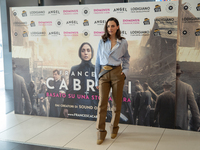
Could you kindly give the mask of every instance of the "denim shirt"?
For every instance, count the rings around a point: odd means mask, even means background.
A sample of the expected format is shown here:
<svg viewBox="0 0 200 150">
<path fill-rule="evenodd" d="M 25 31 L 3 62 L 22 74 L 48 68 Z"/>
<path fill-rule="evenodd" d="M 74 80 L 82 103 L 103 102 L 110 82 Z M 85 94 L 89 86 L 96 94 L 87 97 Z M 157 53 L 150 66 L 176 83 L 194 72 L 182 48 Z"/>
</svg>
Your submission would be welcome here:
<svg viewBox="0 0 200 150">
<path fill-rule="evenodd" d="M 122 65 L 122 71 L 125 75 L 126 77 L 128 74 L 129 66 L 129 62 L 130 56 L 128 52 L 128 44 L 126 40 L 125 39 L 119 40 L 117 40 L 117 42 L 115 46 L 111 49 L 111 42 L 109 38 L 108 38 L 106 42 L 104 43 L 102 39 L 100 41 L 98 47 L 96 60 L 95 69 L 95 86 L 98 86 L 99 84 L 98 74 L 99 74 L 101 69 L 101 65 L 106 65 L 117 66 Z"/>
</svg>

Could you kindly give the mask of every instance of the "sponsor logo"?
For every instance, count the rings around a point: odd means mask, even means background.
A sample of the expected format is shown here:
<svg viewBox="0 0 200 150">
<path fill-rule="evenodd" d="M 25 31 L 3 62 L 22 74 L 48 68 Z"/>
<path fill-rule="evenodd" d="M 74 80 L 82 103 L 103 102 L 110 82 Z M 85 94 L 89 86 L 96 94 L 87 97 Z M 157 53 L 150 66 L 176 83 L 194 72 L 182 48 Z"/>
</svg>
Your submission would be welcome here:
<svg viewBox="0 0 200 150">
<path fill-rule="evenodd" d="M 200 11 L 200 3 L 198 3 L 196 9 L 198 11 Z"/>
<path fill-rule="evenodd" d="M 90 9 L 86 7 L 85 6 L 82 10 L 82 14 L 85 16 L 88 16 L 90 13 Z"/>
<path fill-rule="evenodd" d="M 23 31 L 22 36 L 24 37 L 28 37 L 28 33 L 25 31 Z"/>
<path fill-rule="evenodd" d="M 182 33 L 183 35 L 187 35 L 187 30 L 183 30 Z"/>
<path fill-rule="evenodd" d="M 195 35 L 198 36 L 200 36 L 200 28 L 196 29 Z"/>
<path fill-rule="evenodd" d="M 15 9 L 13 12 L 14 17 L 15 15 L 16 17 L 18 13 Z"/>
<path fill-rule="evenodd" d="M 190 35 L 189 29 L 187 28 L 183 28 L 181 31 L 181 35 L 182 37 L 186 37 Z"/>
<path fill-rule="evenodd" d="M 27 22 L 13 22 L 13 25 L 16 26 L 27 26 Z"/>
<path fill-rule="evenodd" d="M 93 22 L 95 23 L 94 24 L 100 25 L 104 25 L 106 22 L 106 20 L 97 20 Z"/>
<path fill-rule="evenodd" d="M 78 36 L 78 31 L 64 31 L 63 34 L 65 36 Z"/>
<path fill-rule="evenodd" d="M 132 30 L 134 31 L 130 31 L 130 36 L 146 36 L 150 34 L 150 31 L 148 30 Z"/>
<path fill-rule="evenodd" d="M 82 36 L 86 38 L 87 38 L 91 35 L 90 34 L 89 30 L 85 29 L 84 31 L 83 29 Z"/>
<path fill-rule="evenodd" d="M 137 13 L 146 12 L 150 12 L 150 7 L 131 7 L 133 8 L 129 8 L 131 9 L 131 13 Z"/>
<path fill-rule="evenodd" d="M 110 9 L 109 8 L 107 9 L 94 9 L 94 14 L 109 14 L 110 13 Z"/>
<path fill-rule="evenodd" d="M 76 26 L 74 25 L 78 24 L 78 21 L 74 20 L 69 20 L 71 21 L 67 21 L 66 24 L 72 26 Z"/>
<path fill-rule="evenodd" d="M 22 17 L 26 17 L 27 15 L 27 13 L 24 9 L 22 12 Z"/>
<path fill-rule="evenodd" d="M 155 29 L 153 33 L 154 36 L 160 36 L 161 34 L 160 35 L 160 30 L 159 29 Z"/>
<path fill-rule="evenodd" d="M 31 27 L 35 27 L 36 26 L 34 21 L 31 21 L 30 25 Z"/>
<path fill-rule="evenodd" d="M 33 36 L 45 36 L 46 34 L 46 32 L 31 32 L 30 35 Z"/>
<path fill-rule="evenodd" d="M 121 32 L 122 37 L 123 36 L 127 35 L 127 31 L 123 30 Z"/>
<path fill-rule="evenodd" d="M 57 27 L 61 27 L 63 24 L 62 20 L 58 19 L 57 21 L 56 19 L 56 25 Z"/>
<path fill-rule="evenodd" d="M 168 18 L 165 17 L 161 18 L 157 18 L 153 20 L 157 23 L 164 23 L 162 22 L 169 23 L 174 23 L 174 18 Z"/>
<path fill-rule="evenodd" d="M 94 36 L 102 36 L 104 33 L 104 31 L 94 31 Z"/>
<path fill-rule="evenodd" d="M 159 5 L 155 5 L 154 12 L 161 12 L 161 6 Z"/>
<path fill-rule="evenodd" d="M 30 11 L 30 16 L 44 16 L 45 15 L 45 11 Z"/>
<path fill-rule="evenodd" d="M 60 34 L 60 32 L 58 31 L 51 31 L 51 33 L 50 31 L 48 35 L 51 36 L 59 36 Z"/>
<path fill-rule="evenodd" d="M 191 10 L 191 6 L 190 3 L 186 2 L 183 7 L 184 10 Z"/>
<path fill-rule="evenodd" d="M 83 22 L 84 27 L 85 26 L 89 26 L 89 22 L 86 18 Z"/>
<path fill-rule="evenodd" d="M 52 21 L 39 21 L 38 24 L 40 26 L 52 26 Z"/>
<path fill-rule="evenodd" d="M 56 15 L 60 14 L 60 11 L 58 10 L 50 10 L 52 11 L 48 11 L 48 14 L 52 15 Z"/>
<path fill-rule="evenodd" d="M 15 31 L 14 36 L 17 36 L 19 34 L 16 32 Z"/>
<path fill-rule="evenodd" d="M 171 13 L 175 11 L 176 9 L 176 8 L 175 4 L 171 3 L 170 3 L 165 7 L 167 8 L 165 8 L 167 12 Z"/>
<path fill-rule="evenodd" d="M 63 15 L 77 15 L 78 13 L 78 9 L 73 9 L 69 10 L 63 10 Z"/>
<path fill-rule="evenodd" d="M 182 22 L 185 23 L 191 23 L 200 22 L 200 17 L 184 17 L 183 19 L 182 17 Z"/>
<path fill-rule="evenodd" d="M 145 26 L 146 25 L 150 25 L 150 20 L 147 18 L 145 18 L 143 22 Z"/>
<path fill-rule="evenodd" d="M 168 30 L 168 34 L 171 35 L 172 34 L 172 30 Z"/>
<path fill-rule="evenodd" d="M 119 7 L 121 8 L 114 8 L 113 12 L 120 13 L 122 13 L 127 12 L 127 8 L 123 7 Z"/>
<path fill-rule="evenodd" d="M 139 24 L 140 22 L 140 20 L 138 19 L 123 19 L 123 24 Z"/>
</svg>

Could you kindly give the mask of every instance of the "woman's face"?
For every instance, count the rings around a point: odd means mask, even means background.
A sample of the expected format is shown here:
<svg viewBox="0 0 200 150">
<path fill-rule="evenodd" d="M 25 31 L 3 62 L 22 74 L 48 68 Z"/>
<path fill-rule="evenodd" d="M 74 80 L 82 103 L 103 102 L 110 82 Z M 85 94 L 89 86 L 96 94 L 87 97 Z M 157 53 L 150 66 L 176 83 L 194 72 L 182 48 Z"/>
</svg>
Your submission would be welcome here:
<svg viewBox="0 0 200 150">
<path fill-rule="evenodd" d="M 91 49 L 89 45 L 88 44 L 84 44 L 81 50 L 81 58 L 86 61 L 89 61 L 91 59 L 92 55 Z"/>
<path fill-rule="evenodd" d="M 108 33 L 112 36 L 112 35 L 116 35 L 116 33 L 119 28 L 119 25 L 118 27 L 114 21 L 108 21 L 107 25 L 107 29 Z"/>
</svg>

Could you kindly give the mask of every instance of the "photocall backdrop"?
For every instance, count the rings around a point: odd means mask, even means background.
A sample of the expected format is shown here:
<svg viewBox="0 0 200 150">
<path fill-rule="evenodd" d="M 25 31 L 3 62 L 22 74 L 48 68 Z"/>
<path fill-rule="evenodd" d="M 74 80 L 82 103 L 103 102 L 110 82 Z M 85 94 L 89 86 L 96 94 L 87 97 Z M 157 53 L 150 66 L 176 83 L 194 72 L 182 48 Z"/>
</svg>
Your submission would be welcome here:
<svg viewBox="0 0 200 150">
<path fill-rule="evenodd" d="M 14 89 L 15 113 L 33 115 L 37 115 L 51 117 L 61 117 L 90 120 L 96 120 L 97 107 L 98 103 L 98 91 L 95 87 L 94 82 L 94 70 L 98 45 L 100 39 L 104 32 L 104 26 L 108 18 L 113 17 L 117 18 L 120 24 L 121 34 L 128 42 L 128 49 L 130 56 L 130 69 L 124 87 L 122 103 L 122 110 L 120 116 L 120 123 L 135 124 L 160 127 L 161 126 L 158 120 L 154 115 L 157 97 L 163 92 L 163 83 L 167 82 L 172 85 L 171 92 L 175 94 L 176 74 L 176 56 L 178 17 L 178 2 L 150 2 L 111 4 L 83 5 L 32 7 L 14 7 L 10 8 L 11 33 L 12 48 Z M 146 81 L 149 86 L 149 90 L 151 94 L 151 107 L 147 108 L 144 98 L 142 98 L 143 93 L 142 86 Z M 90 51 L 86 62 L 81 53 L 81 45 L 89 47 Z M 110 96 L 108 106 L 107 121 L 110 121 L 112 114 L 112 96 Z M 53 72 L 56 68 L 60 74 Z M 144 100 L 138 103 L 138 98 Z"/>
<path fill-rule="evenodd" d="M 182 0 L 182 4 L 179 7 L 180 13 L 179 20 L 180 22 L 178 39 L 177 56 L 177 62 L 180 66 L 182 73 L 177 81 L 177 113 L 176 120 L 180 127 L 186 130 L 188 129 L 196 131 L 199 128 L 200 124 L 199 114 L 200 106 L 200 69 L 199 71 L 200 65 L 200 23 L 200 1 L 190 0 L 192 1 L 186 0 Z M 187 104 L 191 105 L 188 109 L 187 106 L 186 108 Z M 189 90 L 186 92 L 187 86 Z M 188 94 L 186 97 L 186 93 Z M 184 87 L 183 85 L 184 82 Z"/>
</svg>

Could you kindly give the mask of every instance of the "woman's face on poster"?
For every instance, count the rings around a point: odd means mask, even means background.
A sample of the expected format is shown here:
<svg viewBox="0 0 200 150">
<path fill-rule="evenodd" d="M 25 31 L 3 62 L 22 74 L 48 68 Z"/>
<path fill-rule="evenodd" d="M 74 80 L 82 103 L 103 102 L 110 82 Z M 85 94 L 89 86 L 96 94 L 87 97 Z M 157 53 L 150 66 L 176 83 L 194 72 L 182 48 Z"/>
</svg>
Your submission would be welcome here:
<svg viewBox="0 0 200 150">
<path fill-rule="evenodd" d="M 91 48 L 88 44 L 84 44 L 82 48 L 81 49 L 81 58 L 86 61 L 89 61 L 91 59 L 92 55 Z"/>
</svg>

